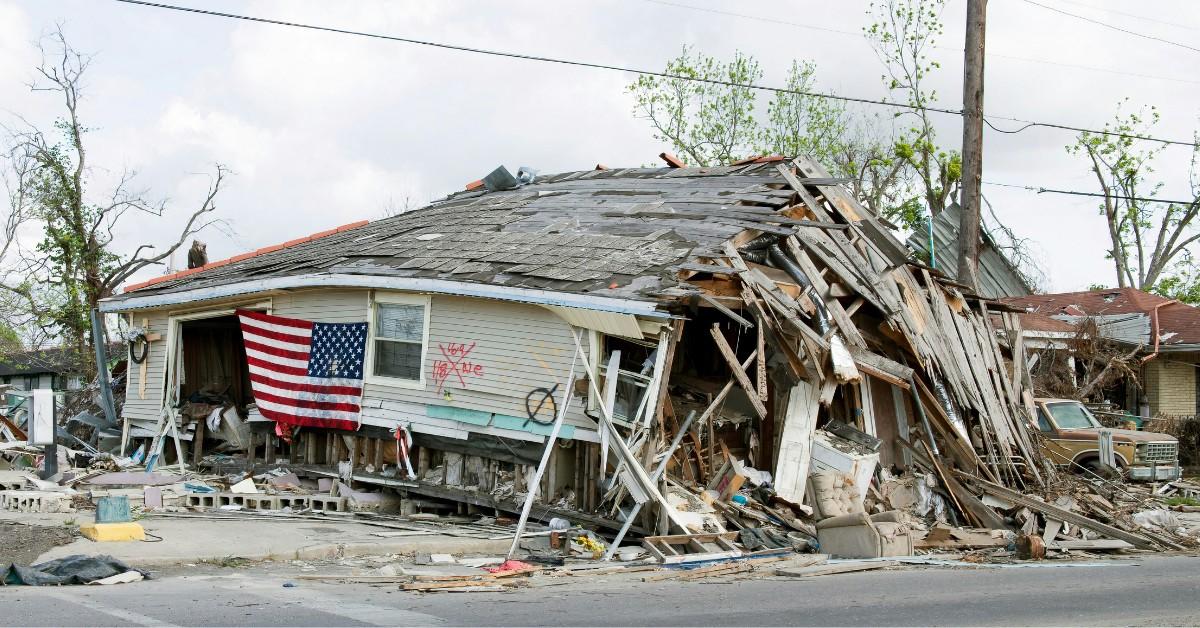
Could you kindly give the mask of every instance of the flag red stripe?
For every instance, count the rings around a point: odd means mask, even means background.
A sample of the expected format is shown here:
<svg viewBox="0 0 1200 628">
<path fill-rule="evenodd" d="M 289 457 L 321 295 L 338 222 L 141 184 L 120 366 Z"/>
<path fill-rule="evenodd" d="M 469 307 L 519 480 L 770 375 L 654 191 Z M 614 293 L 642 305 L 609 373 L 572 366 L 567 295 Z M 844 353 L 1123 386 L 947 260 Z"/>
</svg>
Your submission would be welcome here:
<svg viewBox="0 0 1200 628">
<path fill-rule="evenodd" d="M 310 354 L 306 352 L 293 351 L 278 348 L 252 341 L 243 334 L 244 342 L 246 349 L 251 349 L 275 356 L 283 358 L 305 361 L 309 359 Z"/>
<path fill-rule="evenodd" d="M 250 366 L 256 366 L 268 370 L 284 374 L 308 377 L 308 372 L 306 368 L 296 367 L 285 365 L 281 365 L 273 363 L 257 358 L 251 356 L 247 356 L 247 361 Z"/>
<path fill-rule="evenodd" d="M 320 410 L 348 412 L 359 412 L 361 407 L 357 404 L 345 403 L 325 402 L 319 401 L 286 397 L 276 395 L 259 390 L 255 390 L 254 394 L 256 398 L 265 401 L 293 407 Z"/>
<path fill-rule="evenodd" d="M 311 337 L 288 334 L 276 331 L 264 329 L 243 323 L 242 328 L 243 334 L 247 336 L 257 336 L 285 342 L 303 345 L 310 345 Z"/>
<path fill-rule="evenodd" d="M 252 382 L 262 384 L 276 388 L 300 392 L 336 395 L 361 395 L 362 387 L 346 386 L 340 386 L 296 383 L 278 380 L 263 375 L 251 373 L 250 378 Z"/>
<path fill-rule="evenodd" d="M 259 411 L 262 416 L 283 425 L 290 425 L 346 430 L 353 431 L 358 427 L 356 422 L 338 419 L 323 419 L 312 417 L 299 417 L 292 415 L 277 412 L 260 407 Z"/>
<path fill-rule="evenodd" d="M 271 315 L 260 312 L 243 310 L 237 310 L 237 315 L 256 320 L 277 325 L 292 327 L 300 329 L 311 330 L 315 324 L 310 321 L 280 317 Z"/>
</svg>

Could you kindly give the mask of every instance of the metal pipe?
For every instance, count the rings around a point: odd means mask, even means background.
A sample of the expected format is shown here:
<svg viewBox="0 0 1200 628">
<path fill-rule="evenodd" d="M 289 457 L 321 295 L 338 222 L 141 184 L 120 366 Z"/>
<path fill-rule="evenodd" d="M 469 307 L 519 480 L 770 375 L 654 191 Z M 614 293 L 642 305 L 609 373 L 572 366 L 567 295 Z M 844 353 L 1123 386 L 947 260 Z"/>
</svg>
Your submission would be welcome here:
<svg viewBox="0 0 1200 628">
<path fill-rule="evenodd" d="M 696 416 L 696 411 L 692 410 L 681 425 L 667 450 L 665 456 L 651 476 L 651 480 L 657 483 L 665 473 L 666 468 L 674 453 L 689 430 Z M 609 561 L 617 550 L 621 542 L 640 512 L 643 505 L 639 503 L 635 505 L 626 518 L 621 528 L 606 552 L 602 560 Z"/>
<path fill-rule="evenodd" d="M 813 301 L 817 311 L 816 321 L 819 333 L 823 336 L 827 334 L 830 329 L 828 312 L 823 298 L 818 295 L 813 285 L 799 265 L 787 256 L 777 243 L 768 248 L 771 261 L 774 267 L 784 271 L 796 281 L 798 282 L 803 290 L 813 296 Z"/>
<path fill-rule="evenodd" d="M 931 383 L 934 392 L 946 413 L 948 419 L 951 423 L 960 433 L 967 442 L 971 443 L 971 438 L 963 420 L 959 415 L 952 402 L 944 385 L 939 379 L 931 376 Z"/>
</svg>

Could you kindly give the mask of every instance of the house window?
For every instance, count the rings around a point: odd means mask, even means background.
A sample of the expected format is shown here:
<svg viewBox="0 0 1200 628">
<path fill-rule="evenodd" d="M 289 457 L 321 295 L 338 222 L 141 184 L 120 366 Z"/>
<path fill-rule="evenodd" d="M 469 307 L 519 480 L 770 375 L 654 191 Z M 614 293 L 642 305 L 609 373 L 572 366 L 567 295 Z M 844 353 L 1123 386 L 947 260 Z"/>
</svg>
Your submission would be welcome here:
<svg viewBox="0 0 1200 628">
<path fill-rule="evenodd" d="M 375 298 L 371 323 L 371 357 L 370 374 L 374 377 L 395 381 L 418 384 L 423 382 L 423 364 L 428 333 L 428 320 L 429 298 L 378 294 Z"/>
</svg>

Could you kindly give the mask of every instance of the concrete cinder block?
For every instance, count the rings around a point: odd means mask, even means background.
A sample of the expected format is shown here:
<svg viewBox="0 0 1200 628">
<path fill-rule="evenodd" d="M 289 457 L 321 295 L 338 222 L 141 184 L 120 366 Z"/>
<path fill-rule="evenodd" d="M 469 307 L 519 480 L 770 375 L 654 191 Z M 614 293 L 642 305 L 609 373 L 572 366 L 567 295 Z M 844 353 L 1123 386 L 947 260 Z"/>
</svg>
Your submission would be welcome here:
<svg viewBox="0 0 1200 628">
<path fill-rule="evenodd" d="M 17 490 L 21 490 L 25 488 L 27 481 L 23 471 L 5 470 L 0 470 L 0 491 Z"/>
<path fill-rule="evenodd" d="M 335 512 L 346 511 L 345 498 L 337 497 L 315 495 L 311 497 L 311 507 L 315 510 L 319 510 Z"/>
<path fill-rule="evenodd" d="M 0 510 L 20 512 L 47 513 L 66 513 L 75 512 L 70 495 L 54 492 L 42 491 L 6 490 L 0 492 Z"/>
</svg>

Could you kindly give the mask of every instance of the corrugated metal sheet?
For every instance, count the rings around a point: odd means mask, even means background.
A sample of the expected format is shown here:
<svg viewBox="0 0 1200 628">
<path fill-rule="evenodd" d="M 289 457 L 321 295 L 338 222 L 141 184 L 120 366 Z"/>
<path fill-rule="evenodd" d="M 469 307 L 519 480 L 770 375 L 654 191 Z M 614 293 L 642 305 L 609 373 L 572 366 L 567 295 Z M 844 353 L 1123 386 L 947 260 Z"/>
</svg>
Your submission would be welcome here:
<svg viewBox="0 0 1200 628">
<path fill-rule="evenodd" d="M 978 289 L 980 296 L 992 299 L 1027 295 L 1033 293 L 1013 265 L 997 250 L 993 241 L 985 234 L 979 262 L 980 285 Z M 962 210 L 958 204 L 951 204 L 934 219 L 934 258 L 937 269 L 953 279 L 957 279 L 958 236 Z M 908 246 L 924 254 L 929 255 L 928 235 L 927 231 L 919 231 L 908 238 Z"/>
<path fill-rule="evenodd" d="M 1060 314 L 1051 317 L 1075 325 L 1086 318 L 1095 319 L 1100 336 L 1128 344 L 1148 346 L 1152 345 L 1150 316 L 1143 313 L 1128 313 L 1124 314 L 1101 315 L 1086 317 Z"/>
</svg>

